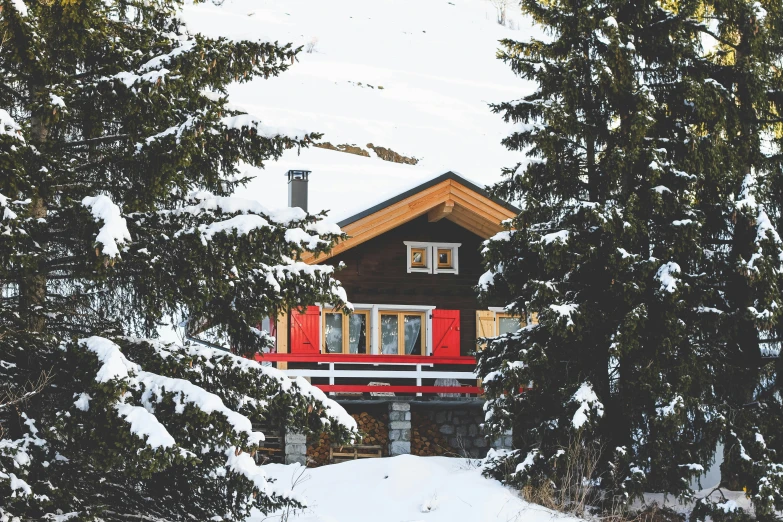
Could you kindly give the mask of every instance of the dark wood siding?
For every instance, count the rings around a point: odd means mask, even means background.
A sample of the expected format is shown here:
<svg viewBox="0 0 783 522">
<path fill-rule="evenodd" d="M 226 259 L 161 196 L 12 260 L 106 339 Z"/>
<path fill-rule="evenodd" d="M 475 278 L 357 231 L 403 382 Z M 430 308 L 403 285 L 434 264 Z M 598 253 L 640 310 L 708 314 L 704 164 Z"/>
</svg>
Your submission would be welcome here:
<svg viewBox="0 0 783 522">
<path fill-rule="evenodd" d="M 335 275 L 343 284 L 351 301 L 356 303 L 410 305 L 429 305 L 445 309 L 460 310 L 461 320 L 460 350 L 464 356 L 474 350 L 476 333 L 475 314 L 478 304 L 474 288 L 483 272 L 480 253 L 482 238 L 446 219 L 431 224 L 425 215 L 368 241 L 326 261 L 336 266 L 342 261 L 346 266 Z M 407 273 L 406 247 L 404 241 L 459 243 L 459 274 L 443 274 Z"/>
</svg>

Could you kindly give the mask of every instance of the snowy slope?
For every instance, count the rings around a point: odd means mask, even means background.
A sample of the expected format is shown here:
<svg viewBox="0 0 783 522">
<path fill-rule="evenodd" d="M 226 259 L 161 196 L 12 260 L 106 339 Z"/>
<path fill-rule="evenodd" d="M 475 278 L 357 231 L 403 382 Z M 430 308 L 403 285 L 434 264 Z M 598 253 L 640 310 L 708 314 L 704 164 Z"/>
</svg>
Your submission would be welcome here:
<svg viewBox="0 0 783 522">
<path fill-rule="evenodd" d="M 450 169 L 485 184 L 498 180 L 500 167 L 513 165 L 522 158 L 499 145 L 511 127 L 489 111 L 488 104 L 517 98 L 529 92 L 531 87 L 513 75 L 508 67 L 495 58 L 499 38 L 523 39 L 531 34 L 530 23 L 518 15 L 511 15 L 515 30 L 496 24 L 493 5 L 484 0 L 227 0 L 220 5 L 209 2 L 187 5 L 183 15 L 190 29 L 210 35 L 284 42 L 305 45 L 317 39 L 313 53 L 300 53 L 299 62 L 278 78 L 257 80 L 230 88 L 231 102 L 264 119 L 269 124 L 321 132 L 331 144 L 353 144 L 365 148 L 369 142 L 421 160 L 417 166 L 402 165 L 371 158 L 320 149 L 288 152 L 280 162 L 270 164 L 243 194 L 272 207 L 286 204 L 284 173 L 291 168 L 309 169 L 327 190 L 311 188 L 311 212 L 328 208 L 343 216 L 364 208 L 361 202 L 380 193 L 393 194 L 397 186 L 409 186 Z M 356 180 L 371 178 L 370 184 Z"/>
<path fill-rule="evenodd" d="M 359 460 L 312 469 L 305 469 L 299 466 L 265 465 L 268 473 L 279 481 L 279 486 L 293 487 L 293 494 L 308 502 L 308 509 L 291 517 L 290 522 L 496 522 L 550 522 L 554 519 L 564 522 L 574 522 L 578 520 L 523 501 L 516 494 L 496 481 L 484 478 L 474 461 L 442 457 L 420 457 L 406 455 L 390 458 Z M 266 520 L 280 520 L 275 515 Z M 259 515 L 256 522 L 264 519 Z"/>
</svg>

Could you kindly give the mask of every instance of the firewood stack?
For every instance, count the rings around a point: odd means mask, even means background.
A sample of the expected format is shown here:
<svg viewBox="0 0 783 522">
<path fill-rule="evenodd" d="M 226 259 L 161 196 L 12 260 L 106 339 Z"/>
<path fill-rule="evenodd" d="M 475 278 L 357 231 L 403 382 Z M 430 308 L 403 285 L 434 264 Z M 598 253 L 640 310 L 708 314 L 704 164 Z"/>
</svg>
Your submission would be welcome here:
<svg viewBox="0 0 783 522">
<path fill-rule="evenodd" d="M 411 453 L 420 456 L 440 456 L 450 451 L 450 449 L 447 439 L 439 432 L 437 424 L 426 415 L 413 413 L 412 418 L 412 428 Z"/>
<path fill-rule="evenodd" d="M 388 414 L 383 414 L 376 417 L 366 412 L 351 415 L 356 420 L 359 432 L 363 435 L 363 440 L 357 442 L 361 444 L 382 446 L 383 456 L 388 456 Z M 321 466 L 329 463 L 329 450 L 331 443 L 330 438 L 325 434 L 321 434 L 318 440 L 309 446 L 307 452 L 308 466 L 313 467 Z"/>
<path fill-rule="evenodd" d="M 315 443 L 307 447 L 307 465 L 310 467 L 318 467 L 329 463 L 329 455 L 330 439 L 326 433 L 322 433 Z"/>
</svg>

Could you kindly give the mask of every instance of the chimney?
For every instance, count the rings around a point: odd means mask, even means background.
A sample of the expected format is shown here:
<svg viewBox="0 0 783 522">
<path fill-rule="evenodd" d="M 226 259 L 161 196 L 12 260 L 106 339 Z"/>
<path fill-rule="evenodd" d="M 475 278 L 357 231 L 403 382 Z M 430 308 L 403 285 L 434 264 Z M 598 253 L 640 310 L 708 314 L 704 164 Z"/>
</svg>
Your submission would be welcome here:
<svg viewBox="0 0 783 522">
<path fill-rule="evenodd" d="M 289 170 L 287 174 L 289 187 L 288 190 L 288 207 L 299 207 L 306 211 L 308 210 L 308 179 L 311 171 L 303 170 Z"/>
</svg>

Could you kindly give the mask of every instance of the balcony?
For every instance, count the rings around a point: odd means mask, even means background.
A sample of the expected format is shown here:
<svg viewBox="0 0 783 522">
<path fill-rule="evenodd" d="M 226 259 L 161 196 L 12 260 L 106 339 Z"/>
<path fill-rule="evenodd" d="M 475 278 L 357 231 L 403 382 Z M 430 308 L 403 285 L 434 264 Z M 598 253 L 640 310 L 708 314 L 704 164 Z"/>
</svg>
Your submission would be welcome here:
<svg viewBox="0 0 783 522">
<path fill-rule="evenodd" d="M 426 395 L 433 396 L 474 397 L 482 394 L 482 388 L 478 385 L 475 370 L 476 358 L 465 356 L 438 356 L 324 353 L 305 354 L 301 353 L 268 353 L 255 355 L 257 361 L 275 363 L 290 377 L 304 377 L 311 381 L 313 385 L 330 394 L 369 394 L 377 396 L 383 394 L 422 396 Z"/>
</svg>

